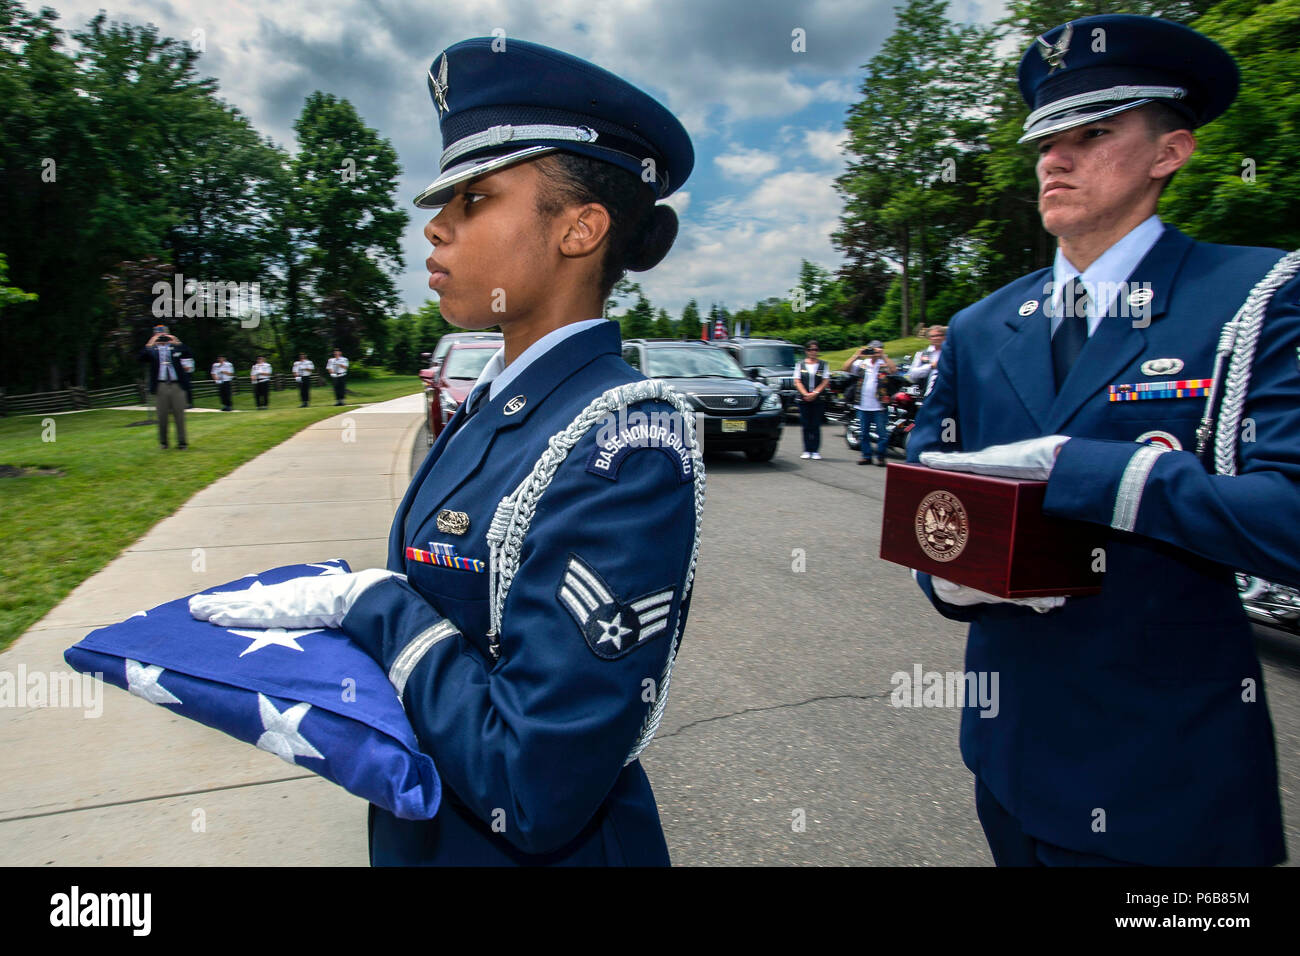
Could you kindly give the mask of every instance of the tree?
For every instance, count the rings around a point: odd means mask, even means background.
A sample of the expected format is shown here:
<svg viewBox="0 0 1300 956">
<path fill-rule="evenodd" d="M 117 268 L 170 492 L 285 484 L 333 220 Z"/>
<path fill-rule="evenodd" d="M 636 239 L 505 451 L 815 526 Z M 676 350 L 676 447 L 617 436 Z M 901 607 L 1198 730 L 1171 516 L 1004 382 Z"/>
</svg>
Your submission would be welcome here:
<svg viewBox="0 0 1300 956">
<path fill-rule="evenodd" d="M 400 170 L 393 145 L 365 126 L 349 101 L 318 91 L 309 95 L 295 126 L 300 150 L 291 167 L 294 186 L 293 223 L 302 244 L 301 258 L 294 263 L 296 295 L 306 298 L 289 317 L 294 340 L 307 336 L 349 352 L 359 350 L 362 336 L 381 340 L 385 333 L 384 316 L 396 308 L 397 296 L 393 275 L 400 266 L 400 237 L 409 217 L 394 205 Z"/>
<path fill-rule="evenodd" d="M 1161 215 L 1204 241 L 1252 245 L 1271 245 L 1291 249 L 1300 246 L 1300 175 L 1295 168 L 1295 157 L 1300 154 L 1300 0 L 1281 0 L 1259 3 L 1254 0 L 1224 0 L 1195 22 L 1194 27 L 1217 41 L 1239 61 L 1242 87 L 1234 104 L 1224 115 L 1199 131 L 1197 149 L 1166 190 L 1161 203 Z"/>
<path fill-rule="evenodd" d="M 902 316 L 905 334 L 911 310 L 910 293 L 912 277 L 918 278 L 919 315 L 924 321 L 928 279 L 936 269 L 932 257 L 942 257 L 967 220 L 973 183 L 959 174 L 965 164 L 967 178 L 974 157 L 983 151 L 990 91 L 987 64 L 995 59 L 992 30 L 949 23 L 946 0 L 910 0 L 896 9 L 897 27 L 868 65 L 861 100 L 851 108 L 848 121 L 850 166 L 835 184 L 847 203 L 834 239 L 850 258 L 849 277 L 895 268 L 902 272 Z"/>
<path fill-rule="evenodd" d="M 622 337 L 625 339 L 653 337 L 654 333 L 654 311 L 648 299 L 638 291 L 638 297 L 634 306 L 619 319 Z"/>
<path fill-rule="evenodd" d="M 693 297 L 685 306 L 680 320 L 679 327 L 682 335 L 687 338 L 698 338 L 700 334 L 701 319 L 697 302 Z"/>
<path fill-rule="evenodd" d="M 657 314 L 652 333 L 656 338 L 677 338 L 677 327 L 665 309 L 659 307 Z"/>
</svg>

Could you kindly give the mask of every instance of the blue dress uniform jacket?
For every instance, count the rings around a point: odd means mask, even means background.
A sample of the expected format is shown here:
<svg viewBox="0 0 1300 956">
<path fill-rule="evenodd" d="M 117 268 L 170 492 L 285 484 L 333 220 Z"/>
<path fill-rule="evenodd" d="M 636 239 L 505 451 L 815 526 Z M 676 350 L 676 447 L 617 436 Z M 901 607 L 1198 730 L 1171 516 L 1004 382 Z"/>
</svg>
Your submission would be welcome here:
<svg viewBox="0 0 1300 956">
<path fill-rule="evenodd" d="M 945 617 L 971 622 L 966 659 L 967 671 L 999 671 L 1002 707 L 994 719 L 965 708 L 960 731 L 963 761 L 1032 837 L 1069 849 L 1133 863 L 1159 865 L 1272 865 L 1285 858 L 1272 729 L 1250 627 L 1237 596 L 1233 568 L 1300 585 L 1300 556 L 1294 538 L 1300 515 L 1300 280 L 1282 287 L 1272 301 L 1259 339 L 1245 414 L 1255 433 L 1240 444 L 1238 476 L 1211 476 L 1193 453 L 1205 397 L 1110 402 L 1108 385 L 1211 377 L 1221 328 L 1280 256 L 1279 250 L 1205 245 L 1168 227 L 1129 279 L 1151 285 L 1150 319 L 1106 316 L 1082 351 L 1060 395 L 1056 395 L 1050 350 L 1050 320 L 1040 307 L 1051 269 L 1019 279 L 954 316 L 932 389 L 909 444 L 909 461 L 927 450 L 971 450 L 1051 434 L 1075 436 L 1060 449 L 1043 506 L 1048 514 L 1095 523 L 1104 548 L 1105 576 L 1101 595 L 1068 598 L 1062 608 L 1045 614 L 1006 603 L 957 608 L 935 599 L 928 574 L 917 575 L 923 590 Z M 1169 432 L 1183 448 L 1157 455 L 1146 477 L 1133 463 L 1135 440 L 1151 431 Z M 1185 365 L 1174 375 L 1143 374 L 1145 361 L 1178 357 Z"/>
<path fill-rule="evenodd" d="M 651 787 L 638 760 L 624 764 L 654 699 L 674 637 L 687 615 L 689 600 L 682 601 L 697 526 L 692 483 L 673 456 L 653 447 L 627 454 L 612 477 L 591 464 L 600 432 L 591 429 L 563 461 L 537 507 L 506 602 L 495 657 L 489 636 L 489 547 L 485 537 L 499 501 L 514 491 L 552 439 L 606 389 L 643 379 L 620 358 L 619 327 L 612 322 L 576 334 L 532 363 L 492 401 L 486 397 L 468 420 L 462 405 L 412 481 L 391 528 L 388 568 L 407 574 L 365 591 L 342 625 L 349 634 L 371 635 L 372 652 L 390 670 L 415 637 L 432 634 L 433 642 L 408 677 L 401 697 L 423 749 L 434 758 L 444 785 L 444 804 L 433 821 L 410 822 L 370 806 L 370 852 L 373 865 L 469 864 L 476 865 L 589 864 L 667 865 L 668 855 Z M 585 570 L 585 587 L 597 595 L 602 587 L 617 601 L 621 621 L 593 612 L 616 637 L 593 644 L 560 591 Z M 484 562 L 482 573 L 407 559 L 407 548 L 431 549 L 450 544 L 459 556 Z M 631 606 L 670 592 L 667 628 L 636 627 Z M 463 535 L 441 530 L 436 516 L 445 510 L 469 516 Z M 674 412 L 666 402 L 636 404 L 635 411 Z"/>
</svg>

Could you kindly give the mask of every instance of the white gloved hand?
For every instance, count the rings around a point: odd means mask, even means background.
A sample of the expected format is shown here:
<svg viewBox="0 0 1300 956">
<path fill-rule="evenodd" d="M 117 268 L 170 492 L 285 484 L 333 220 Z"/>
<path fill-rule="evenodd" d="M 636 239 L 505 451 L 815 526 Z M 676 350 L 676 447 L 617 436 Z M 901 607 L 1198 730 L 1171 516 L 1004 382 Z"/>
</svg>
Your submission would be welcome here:
<svg viewBox="0 0 1300 956">
<path fill-rule="evenodd" d="M 351 607 L 365 590 L 389 578 L 405 576 L 382 569 L 367 569 L 360 572 L 299 577 L 273 585 L 255 586 L 245 590 L 192 596 L 189 601 L 189 611 L 194 618 L 222 626 L 302 628 L 321 627 L 338 628 Z"/>
<path fill-rule="evenodd" d="M 1070 436 L 1051 435 L 1008 444 L 991 446 L 976 452 L 923 452 L 919 459 L 921 464 L 932 468 L 992 476 L 1044 481 L 1049 478 L 1059 448 Z"/>
<path fill-rule="evenodd" d="M 970 606 L 983 603 L 1008 603 L 1030 607 L 1041 614 L 1062 606 L 1066 601 L 1066 596 L 1045 596 L 1015 599 L 1001 598 L 973 588 L 956 584 L 932 575 L 931 580 L 934 595 L 947 604 L 958 606 Z"/>
</svg>

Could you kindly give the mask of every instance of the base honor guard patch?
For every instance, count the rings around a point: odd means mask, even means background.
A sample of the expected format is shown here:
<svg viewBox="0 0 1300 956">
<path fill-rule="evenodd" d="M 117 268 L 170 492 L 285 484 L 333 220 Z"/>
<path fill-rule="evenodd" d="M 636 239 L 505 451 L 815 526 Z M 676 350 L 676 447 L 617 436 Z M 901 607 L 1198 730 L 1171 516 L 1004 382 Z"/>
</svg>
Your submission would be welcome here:
<svg viewBox="0 0 1300 956">
<path fill-rule="evenodd" d="M 671 587 L 628 602 L 619 601 L 595 569 L 575 555 L 571 555 L 556 594 L 580 628 L 591 650 L 600 658 L 612 660 L 622 656 L 666 630 L 674 592 Z"/>
<path fill-rule="evenodd" d="M 1181 380 L 1157 381 L 1109 386 L 1109 402 L 1182 398 L 1206 397 L 1213 384 L 1214 379 L 1189 379 Z"/>
</svg>

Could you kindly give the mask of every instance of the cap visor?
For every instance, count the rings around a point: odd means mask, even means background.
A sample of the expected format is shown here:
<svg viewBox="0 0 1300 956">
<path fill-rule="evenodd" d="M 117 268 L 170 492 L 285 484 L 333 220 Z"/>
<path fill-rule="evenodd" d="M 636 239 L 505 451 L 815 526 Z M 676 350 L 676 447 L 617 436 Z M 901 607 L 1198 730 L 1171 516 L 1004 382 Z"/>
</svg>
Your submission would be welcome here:
<svg viewBox="0 0 1300 956">
<path fill-rule="evenodd" d="M 420 208 L 438 208 L 448 203 L 455 194 L 455 184 L 495 171 L 523 160 L 556 151 L 556 147 L 544 146 L 532 146 L 499 155 L 483 157 L 455 164 L 444 171 L 438 178 L 415 197 L 413 204 Z"/>
<path fill-rule="evenodd" d="M 1101 109 L 1092 107 L 1047 117 L 1034 124 L 1017 142 L 1020 144 L 1079 126 L 1088 124 L 1155 101 L 1151 99 L 1139 99 Z"/>
</svg>

